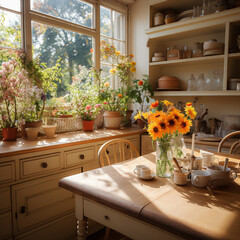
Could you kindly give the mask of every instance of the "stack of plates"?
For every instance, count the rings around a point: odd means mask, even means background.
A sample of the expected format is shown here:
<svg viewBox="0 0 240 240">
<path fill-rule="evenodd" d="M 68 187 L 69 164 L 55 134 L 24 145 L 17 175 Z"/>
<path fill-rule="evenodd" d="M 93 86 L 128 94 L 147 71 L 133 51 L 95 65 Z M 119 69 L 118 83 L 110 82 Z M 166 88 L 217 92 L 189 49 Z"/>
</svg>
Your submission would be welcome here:
<svg viewBox="0 0 240 240">
<path fill-rule="evenodd" d="M 152 58 L 152 62 L 155 62 L 167 60 L 166 59 L 164 55 L 164 53 L 160 52 L 156 53 L 154 53 L 154 56 Z"/>
<path fill-rule="evenodd" d="M 190 18 L 192 18 L 193 14 L 193 9 L 188 10 L 184 11 L 181 13 L 177 15 L 179 16 L 177 16 L 179 20 L 186 20 Z"/>
</svg>

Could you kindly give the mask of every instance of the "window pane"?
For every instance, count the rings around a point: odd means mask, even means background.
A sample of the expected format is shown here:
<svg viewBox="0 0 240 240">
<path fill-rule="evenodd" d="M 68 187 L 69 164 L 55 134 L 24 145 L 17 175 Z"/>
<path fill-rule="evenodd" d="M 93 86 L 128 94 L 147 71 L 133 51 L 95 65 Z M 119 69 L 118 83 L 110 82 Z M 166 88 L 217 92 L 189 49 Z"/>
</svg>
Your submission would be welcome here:
<svg viewBox="0 0 240 240">
<path fill-rule="evenodd" d="M 13 10 L 21 12 L 20 11 L 20 0 L 0 0 L 0 6 L 6 8 Z"/>
<path fill-rule="evenodd" d="M 4 47 L 15 48 L 21 48 L 21 16 L 18 14 L 16 14 L 9 12 L 1 10 L 0 11 L 0 46 Z"/>
<path fill-rule="evenodd" d="M 113 11 L 113 38 L 121 40 L 125 40 L 125 16 L 123 14 Z"/>
<path fill-rule="evenodd" d="M 59 58 L 59 57 L 63 60 L 59 63 L 61 63 L 62 73 L 63 75 L 61 84 L 58 85 L 57 96 L 62 96 L 68 93 L 68 86 L 71 84 L 73 76 L 77 75 L 79 65 L 85 66 L 89 69 L 92 65 L 92 55 L 90 50 L 93 48 L 93 40 L 91 37 L 62 29 L 34 22 L 32 22 L 32 35 L 34 56 L 41 54 L 40 57 L 41 61 L 46 63 L 49 67 L 54 65 Z"/>
<path fill-rule="evenodd" d="M 79 0 L 31 0 L 31 9 L 37 11 L 56 17 L 62 19 L 81 25 L 87 27 L 91 28 L 93 27 L 92 22 L 93 10 L 93 6 Z"/>
<path fill-rule="evenodd" d="M 126 52 L 125 47 L 125 43 L 119 41 L 113 40 L 113 44 L 116 48 L 117 50 L 121 52 L 121 54 L 125 54 Z"/>
<path fill-rule="evenodd" d="M 100 34 L 103 35 L 108 36 L 108 37 L 112 36 L 111 31 L 111 10 L 108 9 L 103 7 L 100 7 Z"/>
</svg>

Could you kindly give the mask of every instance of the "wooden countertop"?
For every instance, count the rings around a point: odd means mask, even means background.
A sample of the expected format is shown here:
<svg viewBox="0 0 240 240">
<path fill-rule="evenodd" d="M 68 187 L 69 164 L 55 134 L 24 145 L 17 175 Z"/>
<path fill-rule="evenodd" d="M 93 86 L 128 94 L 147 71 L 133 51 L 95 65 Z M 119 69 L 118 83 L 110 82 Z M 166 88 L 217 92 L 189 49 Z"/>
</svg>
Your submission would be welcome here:
<svg viewBox="0 0 240 240">
<path fill-rule="evenodd" d="M 173 179 L 156 177 L 153 181 L 146 181 L 138 179 L 133 172 L 133 170 L 137 164 L 145 164 L 155 172 L 155 152 L 123 163 L 120 163 L 64 178 L 59 183 L 60 186 L 93 201 L 148 223 L 188 239 L 208 239 L 215 240 L 230 239 L 234 240 L 239 238 L 240 232 L 239 224 L 240 220 L 240 177 L 227 187 L 217 190 L 213 190 L 214 196 L 211 195 L 206 188 L 196 188 L 189 183 L 185 186 L 178 186 L 173 183 Z M 234 159 L 228 155 L 231 161 L 240 161 L 240 157 Z M 225 156 L 217 155 L 222 162 Z M 196 151 L 196 156 L 200 154 Z"/>
<path fill-rule="evenodd" d="M 52 139 L 47 139 L 46 137 L 42 137 L 38 140 L 34 141 L 30 141 L 26 139 L 20 138 L 13 142 L 8 142 L 0 141 L 0 157 L 5 157 L 12 156 L 18 154 L 34 152 L 51 149 L 56 148 L 60 148 L 68 146 L 90 143 L 103 140 L 109 140 L 118 137 L 132 136 L 131 135 L 144 133 L 145 130 L 135 127 L 126 128 L 117 130 L 99 129 L 95 130 L 92 132 L 86 132 L 80 131 L 76 132 L 60 133 L 56 135 L 56 138 Z"/>
</svg>

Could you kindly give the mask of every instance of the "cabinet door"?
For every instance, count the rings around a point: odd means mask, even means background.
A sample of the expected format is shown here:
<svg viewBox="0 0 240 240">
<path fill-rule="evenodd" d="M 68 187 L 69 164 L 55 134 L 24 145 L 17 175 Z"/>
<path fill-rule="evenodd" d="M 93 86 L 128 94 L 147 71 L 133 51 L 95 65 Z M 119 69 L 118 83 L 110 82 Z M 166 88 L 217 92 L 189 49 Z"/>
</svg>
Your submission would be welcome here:
<svg viewBox="0 0 240 240">
<path fill-rule="evenodd" d="M 57 240 L 76 239 L 77 231 L 76 222 L 76 218 L 74 212 L 63 217 L 57 219 L 57 220 L 50 223 L 44 225 L 39 228 L 34 229 L 34 231 L 30 231 L 21 235 L 16 237 L 17 240 L 52 240 L 56 239 Z"/>
<path fill-rule="evenodd" d="M 7 213 L 0 214 L 0 239 L 5 239 L 11 236 L 12 232 L 12 225 L 11 216 L 11 212 L 5 212 Z"/>
<path fill-rule="evenodd" d="M 14 234 L 29 229 L 34 226 L 38 226 L 43 224 L 49 222 L 55 218 L 65 214 L 74 210 L 74 202 L 73 193 L 62 188 L 58 187 L 58 181 L 62 178 L 69 175 L 75 174 L 80 172 L 80 170 L 72 170 L 74 171 L 69 171 L 63 174 L 57 174 L 53 176 L 27 182 L 16 185 L 12 187 L 13 197 L 13 214 L 17 213 L 17 217 L 14 221 Z"/>
<path fill-rule="evenodd" d="M 11 202 L 10 191 L 10 187 L 3 187 L 5 188 L 0 188 L 0 213 L 8 211 L 12 210 L 11 209 Z"/>
</svg>

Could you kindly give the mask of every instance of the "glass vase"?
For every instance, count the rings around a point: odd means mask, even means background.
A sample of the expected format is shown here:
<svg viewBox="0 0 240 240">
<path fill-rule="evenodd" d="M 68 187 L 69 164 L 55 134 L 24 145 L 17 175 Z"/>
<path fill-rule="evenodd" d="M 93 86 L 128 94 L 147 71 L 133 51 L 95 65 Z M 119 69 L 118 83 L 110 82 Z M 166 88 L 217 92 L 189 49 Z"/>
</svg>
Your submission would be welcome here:
<svg viewBox="0 0 240 240">
<path fill-rule="evenodd" d="M 160 177 L 171 177 L 173 173 L 172 161 L 173 155 L 172 143 L 168 142 L 164 142 L 158 141 L 156 145 L 156 175 Z"/>
</svg>

